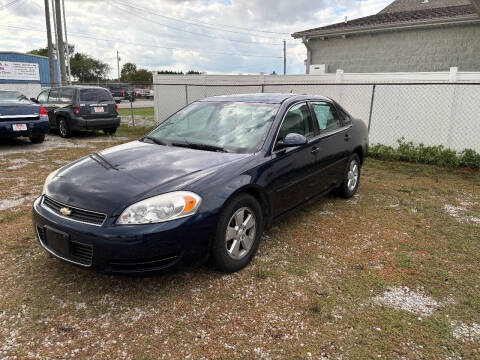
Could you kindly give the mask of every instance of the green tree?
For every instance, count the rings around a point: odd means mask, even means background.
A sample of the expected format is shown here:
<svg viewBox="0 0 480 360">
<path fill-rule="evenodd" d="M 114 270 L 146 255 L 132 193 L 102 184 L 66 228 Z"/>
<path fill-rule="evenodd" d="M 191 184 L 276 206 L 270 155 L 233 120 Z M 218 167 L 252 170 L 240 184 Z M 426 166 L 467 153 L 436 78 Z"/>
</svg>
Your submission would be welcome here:
<svg viewBox="0 0 480 360">
<path fill-rule="evenodd" d="M 76 78 L 81 82 L 90 82 L 104 79 L 110 70 L 110 66 L 107 64 L 86 54 L 76 52 L 71 58 L 70 62 L 72 75 Z"/>
<path fill-rule="evenodd" d="M 151 72 L 147 70 L 144 69 L 140 69 L 134 73 L 130 76 L 129 82 L 135 84 L 147 85 L 151 85 L 153 82 L 153 76 Z"/>
<path fill-rule="evenodd" d="M 27 52 L 27 54 L 43 56 L 48 57 L 48 47 L 46 47 L 44 48 L 34 49 Z M 72 55 L 75 51 L 75 45 L 70 44 L 68 45 L 69 51 L 69 55 Z M 54 45 L 54 50 L 55 48 L 55 43 Z"/>
<path fill-rule="evenodd" d="M 137 72 L 137 68 L 136 64 L 128 62 L 123 65 L 121 72 L 121 81 L 128 82 L 130 82 L 130 77 Z"/>
<path fill-rule="evenodd" d="M 42 56 L 48 57 L 48 48 L 46 47 L 44 48 L 36 49 L 28 51 L 27 54 Z"/>
</svg>

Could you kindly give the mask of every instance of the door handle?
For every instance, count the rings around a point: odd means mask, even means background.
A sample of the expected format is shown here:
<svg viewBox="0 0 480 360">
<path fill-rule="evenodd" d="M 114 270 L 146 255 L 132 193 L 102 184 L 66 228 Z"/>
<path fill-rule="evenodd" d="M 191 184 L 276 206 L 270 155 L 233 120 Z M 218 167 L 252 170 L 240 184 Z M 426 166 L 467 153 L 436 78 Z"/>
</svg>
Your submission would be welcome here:
<svg viewBox="0 0 480 360">
<path fill-rule="evenodd" d="M 320 150 L 320 148 L 316 146 L 315 146 L 313 147 L 312 148 L 311 153 L 314 154 Z"/>
<path fill-rule="evenodd" d="M 347 141 L 348 141 L 353 137 L 351 135 L 347 134 L 344 136 L 344 140 Z"/>
</svg>

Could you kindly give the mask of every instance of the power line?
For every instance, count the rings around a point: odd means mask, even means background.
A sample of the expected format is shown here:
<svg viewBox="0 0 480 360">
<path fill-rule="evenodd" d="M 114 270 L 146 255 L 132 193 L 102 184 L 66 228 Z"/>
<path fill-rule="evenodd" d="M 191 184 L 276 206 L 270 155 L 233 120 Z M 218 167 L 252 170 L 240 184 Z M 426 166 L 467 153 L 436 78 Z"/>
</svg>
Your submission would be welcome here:
<svg viewBox="0 0 480 360">
<path fill-rule="evenodd" d="M 250 41 L 246 41 L 226 38 L 215 36 L 210 35 L 203 33 L 194 32 L 180 28 L 169 25 L 164 23 L 160 23 L 147 18 L 140 15 L 134 12 L 132 14 L 131 10 L 126 10 L 122 8 L 116 4 L 112 3 L 111 5 L 113 5 L 123 11 L 128 11 L 128 13 L 151 23 L 153 23 L 170 28 L 174 30 L 191 34 L 203 37 L 207 37 L 219 40 L 223 40 L 247 44 L 261 45 L 280 46 L 284 45 L 281 43 L 266 43 Z"/>
<path fill-rule="evenodd" d="M 179 18 L 168 16 L 161 14 L 155 12 L 150 9 L 147 9 L 132 5 L 129 3 L 125 3 L 124 1 L 116 0 L 116 2 L 128 7 L 145 12 L 149 14 L 171 20 L 186 23 L 192 25 L 213 28 L 218 30 L 218 26 L 212 25 L 202 22 L 198 20 L 186 20 Z M 262 35 L 254 35 L 250 33 L 231 30 L 221 28 L 222 31 L 227 32 L 246 35 L 253 36 L 270 39 L 274 39 L 278 40 L 279 36 L 275 37 Z M 289 33 L 277 33 L 283 36 L 287 35 Z"/>
<path fill-rule="evenodd" d="M 142 43 L 131 42 L 123 40 L 99 38 L 85 35 L 80 35 L 76 33 L 69 32 L 69 34 L 74 35 L 74 37 L 86 38 L 91 39 L 108 42 L 115 42 L 137 46 L 144 47 L 152 48 L 157 48 L 169 50 L 180 50 L 198 52 L 207 54 L 220 55 L 226 55 L 244 57 L 274 58 L 275 59 L 283 59 L 283 57 L 279 56 L 260 55 L 250 54 L 230 53 L 226 52 L 214 51 L 201 49 L 197 49 L 177 47 L 168 47 L 150 44 Z M 7 28 L 11 28 L 23 30 L 41 32 L 45 32 L 45 29 L 26 28 L 22 27 L 5 25 L 0 25 L 0 27 Z"/>
<path fill-rule="evenodd" d="M 212 27 L 227 27 L 254 32 L 266 33 L 284 35 L 289 35 L 289 33 L 280 32 L 264 30 L 250 28 L 231 25 L 225 24 L 215 24 L 203 21 L 199 19 L 193 18 L 188 19 L 184 19 L 176 17 L 171 17 L 164 16 L 167 18 L 178 21 L 187 22 L 192 22 L 202 24 L 203 26 Z M 125 0 L 123 0 L 124 3 L 129 3 Z"/>
</svg>

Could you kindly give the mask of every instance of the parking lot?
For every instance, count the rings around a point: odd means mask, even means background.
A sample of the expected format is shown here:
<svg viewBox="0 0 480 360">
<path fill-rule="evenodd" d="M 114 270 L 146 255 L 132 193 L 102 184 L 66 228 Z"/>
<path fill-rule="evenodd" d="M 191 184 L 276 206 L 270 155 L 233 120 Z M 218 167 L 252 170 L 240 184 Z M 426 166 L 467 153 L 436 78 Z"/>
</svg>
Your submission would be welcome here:
<svg viewBox="0 0 480 360">
<path fill-rule="evenodd" d="M 114 276 L 87 271 L 61 262 L 45 253 L 38 244 L 31 223 L 31 203 L 41 193 L 44 180 L 52 170 L 91 152 L 135 139 L 148 129 L 122 125 L 116 137 L 85 133 L 66 140 L 49 134 L 44 144 L 36 145 L 20 140 L 1 141 L 0 150 L 0 269 L 0 358 L 139 358 L 281 358 L 350 359 L 354 358 L 443 359 L 480 358 L 480 242 L 480 181 L 478 173 L 465 170 L 448 170 L 432 166 L 366 159 L 359 193 L 350 200 L 340 199 L 332 195 L 318 199 L 273 225 L 265 235 L 253 263 L 238 273 L 227 275 L 218 273 L 207 266 L 179 270 L 146 278 Z"/>
</svg>

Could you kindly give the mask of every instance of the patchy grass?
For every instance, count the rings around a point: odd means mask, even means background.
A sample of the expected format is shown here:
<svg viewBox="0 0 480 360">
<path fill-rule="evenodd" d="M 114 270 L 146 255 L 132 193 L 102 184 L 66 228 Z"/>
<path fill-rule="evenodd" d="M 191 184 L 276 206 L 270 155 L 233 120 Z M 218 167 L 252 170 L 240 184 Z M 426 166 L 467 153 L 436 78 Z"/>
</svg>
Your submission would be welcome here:
<svg viewBox="0 0 480 360">
<path fill-rule="evenodd" d="M 150 108 L 134 108 L 134 115 L 139 116 L 148 117 L 153 119 L 154 117 L 154 108 L 152 107 Z M 127 109 L 118 109 L 118 112 L 121 117 L 131 117 L 131 109 L 129 108 Z"/>
<path fill-rule="evenodd" d="M 139 278 L 106 275 L 80 269 L 50 257 L 37 244 L 30 220 L 31 201 L 0 212 L 0 269 L 0 358 L 116 358 L 139 359 L 175 358 L 332 358 L 357 359 L 376 358 L 415 359 L 471 359 L 480 357 L 478 326 L 480 322 L 480 227 L 472 221 L 460 221 L 445 209 L 446 204 L 462 208 L 461 216 L 480 218 L 480 185 L 478 173 L 416 164 L 389 162 L 367 159 L 358 195 L 349 200 L 329 196 L 318 199 L 279 222 L 269 229 L 252 264 L 239 273 L 224 275 L 204 267 Z M 69 161 L 126 140 L 114 137 L 74 139 L 76 147 L 0 156 L 0 199 L 40 195 L 44 178 L 49 172 Z M 118 134 L 132 140 L 140 136 L 140 130 L 121 127 Z M 414 311 L 419 304 L 426 304 L 429 310 L 420 316 Z M 5 170 L 21 158 L 22 167 Z"/>
</svg>

